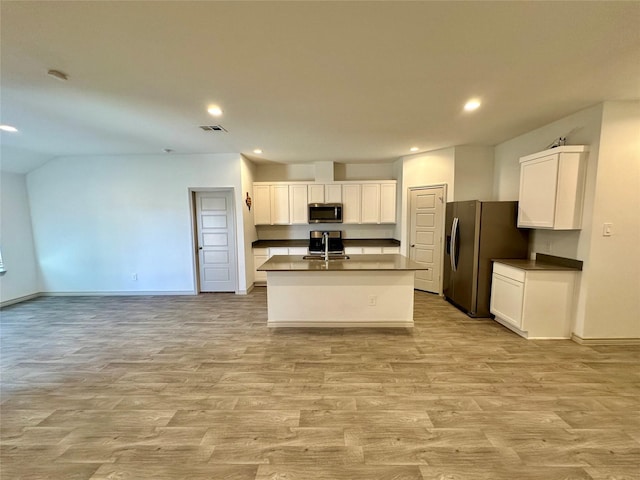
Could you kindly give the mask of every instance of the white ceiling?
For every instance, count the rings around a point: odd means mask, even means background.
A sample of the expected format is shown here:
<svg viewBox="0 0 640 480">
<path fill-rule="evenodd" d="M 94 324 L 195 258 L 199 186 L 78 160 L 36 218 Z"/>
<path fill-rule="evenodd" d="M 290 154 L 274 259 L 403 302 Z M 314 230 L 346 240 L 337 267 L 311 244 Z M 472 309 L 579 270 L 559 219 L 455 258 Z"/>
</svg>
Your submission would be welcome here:
<svg viewBox="0 0 640 480">
<path fill-rule="evenodd" d="M 65 155 L 160 154 L 165 147 L 180 153 L 242 152 L 251 158 L 290 163 L 332 160 L 338 162 L 386 162 L 408 154 L 412 145 L 423 151 L 465 144 L 494 145 L 601 101 L 640 99 L 640 2 L 268 2 L 166 1 L 162 2 L 26 1 L 1 1 L 0 121 L 18 127 L 19 134 L 2 133 L 2 169 L 24 173 L 50 158 Z M 469 97 L 479 97 L 484 105 L 473 114 L 463 113 L 462 106 Z M 225 110 L 222 118 L 209 117 L 205 107 L 215 102 Z M 228 133 L 204 133 L 198 125 L 222 124 Z M 58 69 L 70 75 L 66 83 L 46 76 L 49 69 Z M 265 152 L 258 157 L 251 152 L 258 146 Z"/>
</svg>

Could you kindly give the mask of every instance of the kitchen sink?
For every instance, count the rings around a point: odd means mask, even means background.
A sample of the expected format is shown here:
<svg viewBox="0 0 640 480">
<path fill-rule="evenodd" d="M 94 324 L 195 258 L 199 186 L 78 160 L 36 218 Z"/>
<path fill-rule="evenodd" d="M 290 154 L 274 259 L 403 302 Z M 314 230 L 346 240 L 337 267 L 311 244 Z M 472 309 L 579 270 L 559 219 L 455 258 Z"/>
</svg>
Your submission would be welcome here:
<svg viewBox="0 0 640 480">
<path fill-rule="evenodd" d="M 305 260 L 312 260 L 325 261 L 325 259 L 324 255 L 307 255 L 302 257 Z M 330 255 L 328 256 L 328 260 L 346 260 L 350 258 L 348 255 L 339 255 L 333 254 L 335 255 Z"/>
</svg>

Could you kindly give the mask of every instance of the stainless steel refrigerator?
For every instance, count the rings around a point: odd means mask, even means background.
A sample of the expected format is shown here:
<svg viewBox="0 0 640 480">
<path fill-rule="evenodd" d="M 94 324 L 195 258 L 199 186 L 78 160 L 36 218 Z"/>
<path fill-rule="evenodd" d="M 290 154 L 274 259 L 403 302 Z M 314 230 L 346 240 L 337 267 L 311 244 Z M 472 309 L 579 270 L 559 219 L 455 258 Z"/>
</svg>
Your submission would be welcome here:
<svg viewBox="0 0 640 480">
<path fill-rule="evenodd" d="M 490 317 L 489 307 L 492 270 L 492 259 L 527 258 L 529 236 L 528 231 L 516 228 L 517 214 L 517 202 L 496 202 L 463 201 L 447 203 L 445 228 L 446 238 L 444 273 L 444 295 L 446 299 L 472 317 Z"/>
</svg>

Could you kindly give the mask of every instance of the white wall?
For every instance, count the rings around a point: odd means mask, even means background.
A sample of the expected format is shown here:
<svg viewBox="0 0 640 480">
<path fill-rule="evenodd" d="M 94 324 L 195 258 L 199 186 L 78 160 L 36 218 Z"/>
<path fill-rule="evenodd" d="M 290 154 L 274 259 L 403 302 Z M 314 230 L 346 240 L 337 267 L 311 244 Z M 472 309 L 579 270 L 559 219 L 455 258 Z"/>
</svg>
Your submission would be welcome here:
<svg viewBox="0 0 640 480">
<path fill-rule="evenodd" d="M 264 163 L 256 164 L 255 181 L 268 182 L 305 181 L 314 182 L 319 174 L 322 178 L 327 176 L 326 169 L 333 165 L 333 171 L 328 174 L 335 181 L 381 180 L 396 179 L 394 169 L 394 162 L 369 164 L 361 163 L 348 164 L 328 162 L 319 162 L 303 164 L 286 164 Z M 317 171 L 320 167 L 323 171 Z"/>
<path fill-rule="evenodd" d="M 192 232 L 189 189 L 233 188 L 236 195 L 236 215 L 239 273 L 239 290 L 246 290 L 245 255 L 242 209 L 241 158 L 236 154 L 219 155 L 109 156 L 58 158 L 27 174 L 27 185 L 30 199 L 36 251 L 40 266 L 43 291 L 66 293 L 109 293 L 126 292 L 191 293 L 195 291 L 193 261 L 194 250 Z M 131 273 L 137 273 L 138 281 L 131 279 Z"/>
<path fill-rule="evenodd" d="M 384 180 L 397 179 L 395 175 L 393 163 L 388 163 L 366 164 L 362 163 L 348 164 L 336 163 L 334 166 L 334 176 L 336 181 L 380 180 Z"/>
<path fill-rule="evenodd" d="M 37 266 L 34 248 L 31 220 L 25 175 L 5 172 L 0 175 L 0 245 L 4 264 L 7 271 L 0 279 L 0 304 L 38 293 L 40 289 L 38 283 Z"/>
<path fill-rule="evenodd" d="M 628 232 L 638 228 L 640 216 L 631 209 L 620 224 L 625 240 L 614 236 L 607 242 L 601 238 L 602 224 L 621 204 L 638 206 L 637 190 L 638 156 L 640 152 L 637 140 L 640 129 L 636 102 L 607 102 L 581 111 L 501 144 L 495 146 L 495 171 L 494 194 L 498 200 L 517 200 L 519 187 L 519 157 L 544 150 L 556 137 L 566 136 L 568 144 L 590 146 L 588 161 L 582 227 L 580 231 L 559 231 L 533 230 L 531 251 L 584 260 L 584 266 L 578 289 L 576 303 L 575 333 L 582 338 L 603 338 L 640 337 L 637 313 L 640 290 L 633 268 L 628 265 L 640 263 L 640 241 L 623 251 L 621 246 L 635 235 Z M 617 271 L 626 272 L 630 277 L 622 278 Z M 621 249 L 610 249 L 614 244 Z"/>
<path fill-rule="evenodd" d="M 313 182 L 315 179 L 315 166 L 313 163 L 303 164 L 283 164 L 262 163 L 256 164 L 255 177 L 254 181 L 259 182 L 294 181 L 306 181 Z"/>
<path fill-rule="evenodd" d="M 401 194 L 401 208 L 398 212 L 398 221 L 395 234 L 401 241 L 401 248 L 404 255 L 408 255 L 407 234 L 408 200 L 408 189 L 412 187 L 447 184 L 447 201 L 454 201 L 455 148 L 449 148 L 440 150 L 403 157 L 401 161 L 402 165 Z"/>
<path fill-rule="evenodd" d="M 584 324 L 581 336 L 585 338 L 624 337 L 640 338 L 640 255 L 640 102 L 605 102 L 603 111 L 598 164 L 590 243 L 587 294 L 582 313 Z M 601 234 L 604 222 L 613 222 L 613 235 L 607 238 Z"/>
<path fill-rule="evenodd" d="M 256 165 L 245 157 L 241 157 L 241 164 L 242 201 L 238 208 L 242 210 L 243 214 L 244 245 L 245 255 L 245 273 L 248 286 L 254 283 L 255 268 L 253 262 L 252 242 L 258 239 L 257 231 L 254 222 L 254 212 L 253 205 L 250 210 L 246 203 L 247 192 L 251 199 L 253 199 L 253 184 L 256 172 Z"/>
<path fill-rule="evenodd" d="M 455 146 L 455 153 L 454 188 L 455 193 L 454 197 L 455 201 L 462 201 L 473 200 L 488 201 L 493 200 L 494 162 L 494 151 L 493 147 L 478 146 Z"/>
</svg>

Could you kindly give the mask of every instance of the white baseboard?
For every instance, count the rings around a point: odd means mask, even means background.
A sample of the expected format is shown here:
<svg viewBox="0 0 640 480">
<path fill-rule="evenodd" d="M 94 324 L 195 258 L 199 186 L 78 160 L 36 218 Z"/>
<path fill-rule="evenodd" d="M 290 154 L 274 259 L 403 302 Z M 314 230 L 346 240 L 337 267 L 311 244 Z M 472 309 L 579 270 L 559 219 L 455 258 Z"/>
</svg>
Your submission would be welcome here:
<svg viewBox="0 0 640 480">
<path fill-rule="evenodd" d="M 572 334 L 571 340 L 579 344 L 588 346 L 591 345 L 640 345 L 640 338 L 583 338 L 575 334 Z"/>
<path fill-rule="evenodd" d="M 301 328 L 352 328 L 356 327 L 379 328 L 414 328 L 414 321 L 397 320 L 373 321 L 363 321 L 359 320 L 351 321 L 313 321 L 303 320 L 297 321 L 293 320 L 279 321 L 267 321 L 267 327 L 272 328 L 292 327 Z"/>
<path fill-rule="evenodd" d="M 79 292 L 43 292 L 39 294 L 42 296 L 77 296 L 75 297 L 84 296 L 193 296 L 197 294 L 192 291 L 85 291 Z"/>
<path fill-rule="evenodd" d="M 12 305 L 19 303 L 37 298 L 43 295 L 39 292 L 28 295 L 5 301 L 0 303 L 0 308 L 6 307 Z"/>
</svg>

